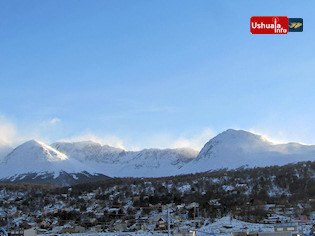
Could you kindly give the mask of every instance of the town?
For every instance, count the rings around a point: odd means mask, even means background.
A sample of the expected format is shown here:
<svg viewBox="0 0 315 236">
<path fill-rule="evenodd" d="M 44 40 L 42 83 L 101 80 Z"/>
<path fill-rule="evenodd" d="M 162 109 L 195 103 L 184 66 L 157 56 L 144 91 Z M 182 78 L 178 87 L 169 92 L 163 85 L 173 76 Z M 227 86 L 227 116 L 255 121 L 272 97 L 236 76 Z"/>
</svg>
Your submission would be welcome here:
<svg viewBox="0 0 315 236">
<path fill-rule="evenodd" d="M 198 232 L 192 230 L 207 230 L 213 233 L 227 233 L 223 229 L 233 229 L 233 222 L 246 222 L 253 224 L 267 225 L 266 231 L 274 231 L 277 224 L 293 224 L 291 227 L 292 231 L 298 233 L 297 224 L 298 220 L 301 215 L 307 216 L 309 221 L 305 226 L 305 232 L 309 233 L 312 226 L 315 201 L 312 197 L 311 177 L 314 163 L 308 162 L 289 165 L 282 167 L 270 167 L 229 171 L 221 171 L 163 178 L 114 178 L 104 181 L 63 187 L 47 185 L 25 184 L 1 184 L 0 189 L 0 225 L 8 232 L 22 230 L 33 229 L 39 234 L 56 234 L 98 232 L 144 232 L 144 234 L 167 233 L 168 229 L 172 234 L 185 235 Z M 210 226 L 221 219 L 225 219 L 225 223 L 216 229 Z M 292 178 L 292 172 L 299 175 L 299 179 Z M 243 226 L 243 229 L 237 229 L 246 232 L 249 226 Z M 253 176 L 261 176 L 257 179 Z M 293 185 L 297 181 L 299 185 Z M 303 195 L 303 199 L 298 197 Z"/>
</svg>

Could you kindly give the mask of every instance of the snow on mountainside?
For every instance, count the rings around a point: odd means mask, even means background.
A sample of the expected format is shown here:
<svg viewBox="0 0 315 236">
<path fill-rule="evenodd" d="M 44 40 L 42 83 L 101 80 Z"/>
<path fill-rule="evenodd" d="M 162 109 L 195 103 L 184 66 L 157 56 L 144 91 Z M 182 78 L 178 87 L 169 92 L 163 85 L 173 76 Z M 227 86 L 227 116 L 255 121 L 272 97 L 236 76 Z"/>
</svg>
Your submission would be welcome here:
<svg viewBox="0 0 315 236">
<path fill-rule="evenodd" d="M 280 144 L 273 144 L 261 135 L 257 135 L 243 130 L 234 130 L 230 129 L 218 135 L 209 141 L 202 149 L 196 159 L 183 168 L 183 172 L 199 172 L 226 168 L 229 169 L 233 169 L 243 167 L 261 167 L 275 165 L 284 165 L 290 163 L 295 163 L 301 161 L 315 161 L 315 145 L 304 145 L 296 143 Z"/>
<path fill-rule="evenodd" d="M 87 162 L 91 161 L 107 163 L 113 163 L 119 161 L 117 156 L 121 153 L 125 151 L 122 149 L 111 147 L 107 145 L 103 145 L 91 141 L 73 142 L 67 142 L 64 141 L 60 142 L 56 142 L 50 146 L 72 158 L 76 159 L 81 162 Z"/>
<path fill-rule="evenodd" d="M 79 173 L 84 171 L 88 171 L 90 173 L 94 173 L 94 171 L 76 160 L 70 159 L 65 155 L 45 144 L 35 140 L 31 140 L 19 146 L 4 158 L 0 165 L 0 178 L 5 178 L 15 176 L 19 176 L 22 174 L 26 175 L 27 174 L 35 173 L 38 175 L 49 174 L 53 174 L 56 179 L 62 172 L 73 173 Z"/>
<path fill-rule="evenodd" d="M 0 141 L 0 163 L 6 156 L 7 155 L 14 149 L 10 146 L 10 145 L 4 142 Z"/>
<path fill-rule="evenodd" d="M 90 142 L 58 142 L 51 145 L 59 151 L 65 154 L 69 157 L 79 161 L 85 165 L 95 169 L 99 172 L 111 176 L 124 177 L 128 176 L 141 177 L 155 177 L 172 175 L 176 174 L 179 169 L 198 155 L 198 152 L 192 149 L 185 148 L 177 149 L 146 149 L 134 152 L 111 147 L 107 145 L 102 146 L 100 144 L 88 141 Z"/>
<path fill-rule="evenodd" d="M 124 156 L 128 156 L 129 161 L 127 165 L 122 169 L 124 174 L 124 176 L 151 177 L 158 177 L 165 176 L 176 175 L 181 168 L 188 163 L 194 159 L 198 154 L 198 152 L 192 149 L 182 148 L 180 149 L 146 149 L 136 152 L 126 152 Z"/>
<path fill-rule="evenodd" d="M 315 161 L 315 145 L 304 145 L 296 143 L 280 144 L 273 144 L 262 136 L 241 130 L 228 130 L 213 138 L 205 144 L 199 154 L 191 149 L 146 149 L 139 151 L 128 151 L 88 141 L 82 142 L 57 142 L 50 146 L 35 140 L 28 141 L 15 149 L 3 159 L 0 165 L 0 177 L 2 181 L 12 181 L 19 182 L 35 180 L 39 183 L 55 183 L 64 185 L 102 179 L 109 177 L 155 177 L 170 176 L 222 169 L 232 169 L 246 167 L 262 167 L 274 165 L 282 165 L 304 161 Z"/>
</svg>

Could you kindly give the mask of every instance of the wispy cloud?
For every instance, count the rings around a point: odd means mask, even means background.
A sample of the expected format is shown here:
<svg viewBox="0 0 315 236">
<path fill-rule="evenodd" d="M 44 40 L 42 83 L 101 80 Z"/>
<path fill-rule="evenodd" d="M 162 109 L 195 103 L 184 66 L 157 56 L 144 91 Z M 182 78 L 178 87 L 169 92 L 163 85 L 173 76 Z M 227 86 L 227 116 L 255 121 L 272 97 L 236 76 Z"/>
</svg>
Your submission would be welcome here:
<svg viewBox="0 0 315 236">
<path fill-rule="evenodd" d="M 216 132 L 209 128 L 206 128 L 201 132 L 191 137 L 181 137 L 175 140 L 174 141 L 172 145 L 173 148 L 181 148 L 188 147 L 192 148 L 196 150 L 201 150 L 201 149 L 210 139 L 216 135 Z"/>
<path fill-rule="evenodd" d="M 56 125 L 62 121 L 58 118 L 52 118 L 35 123 L 33 123 L 21 126 L 10 120 L 6 117 L 0 114 L 0 141 L 7 143 L 13 146 L 19 145 L 20 144 L 31 139 L 37 139 L 49 144 L 51 142 L 51 138 L 57 131 Z"/>
<path fill-rule="evenodd" d="M 110 134 L 102 136 L 101 137 L 93 134 L 91 133 L 85 133 L 85 134 L 74 136 L 68 139 L 58 140 L 61 141 L 77 142 L 84 141 L 91 141 L 102 144 L 103 145 L 108 145 L 113 147 L 120 148 L 125 150 L 124 144 L 123 140 L 118 137 L 114 135 L 110 135 Z"/>
<path fill-rule="evenodd" d="M 10 144 L 13 144 L 16 138 L 17 133 L 15 124 L 7 119 L 5 116 L 0 116 L 0 141 L 3 142 Z"/>
<path fill-rule="evenodd" d="M 56 118 L 54 118 L 49 121 L 51 124 L 55 124 L 62 121 L 60 120 L 62 119 Z"/>
<path fill-rule="evenodd" d="M 206 144 L 206 142 L 216 135 L 216 132 L 209 128 L 202 129 L 203 130 L 192 135 L 183 135 L 177 136 L 173 134 L 167 132 L 154 134 L 147 137 L 143 137 L 139 140 L 129 142 L 125 142 L 128 150 L 139 150 L 145 148 L 161 148 L 159 149 L 168 148 L 191 148 L 198 151 Z"/>
<path fill-rule="evenodd" d="M 139 150 L 145 148 L 192 148 L 196 150 L 200 150 L 208 140 L 216 134 L 213 130 L 207 128 L 193 135 L 184 135 L 177 137 L 170 133 L 147 134 L 149 137 L 138 136 L 137 138 L 131 137 L 133 138 L 120 137 L 114 134 L 96 135 L 92 132 L 87 132 L 61 140 L 74 142 L 81 141 L 93 141 L 105 145 L 105 144 L 126 150 Z M 19 129 L 17 125 L 4 116 L 0 116 L 0 141 L 5 142 L 14 146 L 18 145 L 30 139 L 37 139 L 49 144 L 58 140 L 53 140 L 53 136 L 60 136 L 59 132 L 62 127 L 58 124 L 62 123 L 61 119 L 56 117 L 45 120 L 35 124 L 29 124 L 29 126 Z"/>
<path fill-rule="evenodd" d="M 252 132 L 259 133 L 266 137 L 269 140 L 275 143 L 282 143 L 295 142 L 307 144 L 314 144 L 315 142 L 314 134 L 315 130 L 312 127 L 312 122 L 313 122 L 311 118 L 307 118 L 295 116 L 294 118 L 287 117 L 283 115 L 274 114 L 264 121 L 248 129 Z"/>
<path fill-rule="evenodd" d="M 58 140 L 61 141 L 77 142 L 84 141 L 91 141 L 99 143 L 103 145 L 107 145 L 119 148 L 130 151 L 137 151 L 146 148 L 161 148 L 159 149 L 168 148 L 191 148 L 199 151 L 205 144 L 208 141 L 216 134 L 212 129 L 206 128 L 200 132 L 195 134 L 191 136 L 185 136 L 175 137 L 169 133 L 162 133 L 151 135 L 147 137 L 140 137 L 139 140 L 119 137 L 115 135 L 109 134 L 102 136 L 95 135 L 91 132 L 85 133 L 81 135 L 74 136 L 67 139 Z"/>
</svg>

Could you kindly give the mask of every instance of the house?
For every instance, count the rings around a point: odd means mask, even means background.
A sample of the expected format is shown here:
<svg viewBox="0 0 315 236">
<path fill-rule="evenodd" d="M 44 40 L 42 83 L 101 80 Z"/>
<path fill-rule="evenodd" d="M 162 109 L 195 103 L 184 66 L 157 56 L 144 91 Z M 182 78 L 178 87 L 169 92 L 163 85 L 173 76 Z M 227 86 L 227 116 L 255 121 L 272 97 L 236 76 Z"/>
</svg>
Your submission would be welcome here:
<svg viewBox="0 0 315 236">
<path fill-rule="evenodd" d="M 93 193 L 97 194 L 96 195 L 100 194 L 100 190 L 98 189 L 94 190 L 93 189 Z"/>
<path fill-rule="evenodd" d="M 190 204 L 186 206 L 186 209 L 191 209 L 197 207 L 199 207 L 199 203 L 194 202 L 190 203 Z"/>
<path fill-rule="evenodd" d="M 21 217 L 21 213 L 18 211 L 17 211 L 13 214 L 13 218 L 17 218 Z"/>
<path fill-rule="evenodd" d="M 26 229 L 28 230 L 24 230 L 24 236 L 36 236 L 37 235 L 37 231 L 34 229 Z"/>
<path fill-rule="evenodd" d="M 12 231 L 8 233 L 8 235 L 13 236 L 36 236 L 37 234 L 36 230 L 34 229 L 29 229 L 23 230 L 25 229 L 18 229 L 16 230 L 12 230 Z"/>
<path fill-rule="evenodd" d="M 1 209 L 0 212 L 0 217 L 7 217 L 8 215 L 9 214 L 5 211 Z"/>
<path fill-rule="evenodd" d="M 86 231 L 85 227 L 79 226 L 75 226 L 74 231 L 75 229 L 75 233 L 84 233 Z"/>
<path fill-rule="evenodd" d="M 237 185 L 236 183 L 235 189 L 239 191 L 247 191 L 249 187 L 248 186 L 247 184 L 243 183 L 238 183 Z"/>
<path fill-rule="evenodd" d="M 44 220 L 43 220 L 40 225 L 42 228 L 47 228 L 51 225 L 49 223 Z"/>
<path fill-rule="evenodd" d="M 126 231 L 127 229 L 127 223 L 123 220 L 117 220 L 114 225 L 114 230 L 117 231 Z"/>
<path fill-rule="evenodd" d="M 177 214 L 179 215 L 175 215 L 173 219 L 177 221 L 180 221 L 188 219 L 187 218 L 187 214 Z"/>
<path fill-rule="evenodd" d="M 75 228 L 69 227 L 65 227 L 61 229 L 61 233 L 63 234 L 70 233 L 75 233 Z"/>
<path fill-rule="evenodd" d="M 292 236 L 292 232 L 288 231 L 285 231 L 281 232 L 258 232 L 258 236 Z"/>
<path fill-rule="evenodd" d="M 49 232 L 45 229 L 39 229 L 41 228 L 37 229 L 36 228 L 36 233 L 39 234 L 46 234 Z"/>
<path fill-rule="evenodd" d="M 139 230 L 147 230 L 148 228 L 148 227 L 147 223 L 141 223 L 139 226 Z"/>
<path fill-rule="evenodd" d="M 28 221 L 27 220 L 23 220 L 22 223 L 19 224 L 19 227 L 23 229 L 30 229 L 32 227 Z"/>
<path fill-rule="evenodd" d="M 159 218 L 158 222 L 157 222 L 155 230 L 167 230 L 167 221 L 163 218 Z"/>
<path fill-rule="evenodd" d="M 297 223 L 283 223 L 281 224 L 275 224 L 274 228 L 275 232 L 291 231 L 291 232 L 299 230 L 297 229 L 298 227 Z"/>
<path fill-rule="evenodd" d="M 35 222 L 32 222 L 27 224 L 31 226 L 31 228 L 37 228 L 38 226 L 39 225 Z"/>
<path fill-rule="evenodd" d="M 9 232 L 8 231 L 8 235 L 13 236 L 24 236 L 24 230 L 22 229 L 15 229 L 17 230 L 13 230 Z"/>
<path fill-rule="evenodd" d="M 95 223 L 97 219 L 95 218 L 91 218 L 89 219 L 90 223 Z"/>
<path fill-rule="evenodd" d="M 167 219 L 167 214 L 156 214 L 158 215 L 153 215 L 153 216 L 149 218 L 148 223 L 151 225 L 156 225 L 158 222 L 160 218 Z"/>
<path fill-rule="evenodd" d="M 181 227 L 183 228 L 179 228 L 177 232 L 173 233 L 173 236 L 196 236 L 196 232 L 192 231 L 188 228 L 186 227 Z"/>
<path fill-rule="evenodd" d="M 274 224 L 278 222 L 279 222 L 280 218 L 278 217 L 269 217 L 266 219 L 264 219 L 264 223 L 267 224 Z"/>
<path fill-rule="evenodd" d="M 242 232 L 232 232 L 232 236 L 247 236 L 247 232 L 246 232 L 240 231 Z"/>
<path fill-rule="evenodd" d="M 101 225 L 97 225 L 90 228 L 90 230 L 94 232 L 102 232 L 103 230 Z"/>
<path fill-rule="evenodd" d="M 133 197 L 133 201 L 140 201 L 140 196 L 138 195 Z"/>
</svg>

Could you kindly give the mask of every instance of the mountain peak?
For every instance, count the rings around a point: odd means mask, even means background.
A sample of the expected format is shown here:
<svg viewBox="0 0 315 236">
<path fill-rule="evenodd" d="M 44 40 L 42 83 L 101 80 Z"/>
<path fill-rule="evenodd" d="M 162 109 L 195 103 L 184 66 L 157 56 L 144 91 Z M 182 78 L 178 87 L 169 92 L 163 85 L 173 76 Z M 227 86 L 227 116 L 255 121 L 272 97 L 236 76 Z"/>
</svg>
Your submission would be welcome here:
<svg viewBox="0 0 315 236">
<path fill-rule="evenodd" d="M 208 141 L 202 149 L 197 157 L 192 163 L 194 169 L 198 169 L 199 172 L 224 168 L 231 169 L 242 167 L 250 167 L 274 165 L 282 165 L 299 161 L 306 161 L 314 159 L 313 155 L 315 154 L 315 146 L 305 146 L 297 144 L 275 144 L 267 140 L 264 136 L 256 134 L 243 130 L 228 129 Z"/>
<path fill-rule="evenodd" d="M 258 135 L 253 133 L 249 131 L 238 129 L 240 130 L 234 129 L 226 129 L 228 130 L 221 132 L 223 133 L 218 134 L 218 136 L 222 135 L 231 136 L 236 136 L 240 137 L 245 136 L 260 136 L 262 135 Z"/>
<path fill-rule="evenodd" d="M 250 149 L 264 146 L 272 144 L 266 139 L 266 138 L 260 135 L 254 134 L 248 131 L 242 130 L 229 129 L 219 134 L 207 142 L 200 152 L 198 157 L 203 156 L 208 156 L 210 152 L 212 154 L 213 150 L 218 148 L 223 149 L 234 147 L 234 148 L 243 149 Z"/>
<path fill-rule="evenodd" d="M 242 144 L 240 143 L 254 145 L 260 144 L 264 144 L 266 143 L 271 144 L 271 142 L 267 140 L 264 136 L 256 134 L 253 133 L 248 131 L 242 130 L 229 129 L 219 134 L 208 142 L 216 142 L 216 143 L 220 142 L 238 144 Z"/>
<path fill-rule="evenodd" d="M 66 160 L 68 157 L 51 147 L 40 141 L 33 139 L 22 144 L 13 150 L 5 159 L 6 163 L 7 162 L 13 157 L 17 160 L 14 161 L 21 161 L 22 159 L 37 160 L 46 160 L 50 162 Z"/>
<path fill-rule="evenodd" d="M 11 176 L 24 174 L 37 173 L 51 173 L 56 179 L 62 172 L 73 173 L 79 173 L 83 171 L 86 171 L 90 173 L 95 173 L 93 169 L 85 166 L 81 163 L 75 160 L 71 159 L 66 155 L 40 141 L 34 139 L 26 142 L 22 144 L 16 148 L 10 153 L 5 157 L 0 165 L 1 172 L 0 173 L 0 178 L 5 178 Z"/>
<path fill-rule="evenodd" d="M 38 147 L 43 146 L 47 146 L 46 144 L 36 139 L 32 139 L 28 141 L 27 141 L 21 145 L 34 146 L 38 146 L 36 147 L 40 146 Z"/>
</svg>

